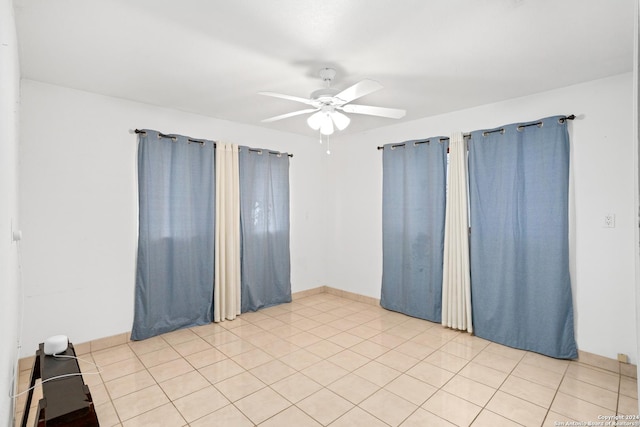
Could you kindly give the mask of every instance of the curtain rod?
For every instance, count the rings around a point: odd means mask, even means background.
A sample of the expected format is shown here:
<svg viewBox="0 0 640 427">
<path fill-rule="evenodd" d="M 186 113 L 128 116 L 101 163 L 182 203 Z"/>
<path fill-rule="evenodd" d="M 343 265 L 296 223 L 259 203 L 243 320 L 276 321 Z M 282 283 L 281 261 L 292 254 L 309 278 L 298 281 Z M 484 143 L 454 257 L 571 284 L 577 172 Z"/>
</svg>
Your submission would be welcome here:
<svg viewBox="0 0 640 427">
<path fill-rule="evenodd" d="M 158 135 L 163 138 L 167 138 L 171 139 L 176 140 L 176 136 L 167 135 L 160 132 L 158 132 Z M 189 142 L 198 143 L 204 145 L 206 141 L 204 140 L 198 140 L 190 138 L 186 138 Z M 146 132 L 142 130 L 136 129 L 134 131 L 135 134 L 146 134 Z M 249 149 L 249 151 L 258 152 L 262 155 L 262 150 L 253 149 Z M 280 154 L 282 153 L 270 151 L 269 150 L 269 154 Z M 288 157 L 293 158 L 293 154 L 288 154 Z M 214 148 L 216 145 L 215 140 L 214 143 Z"/>
<path fill-rule="evenodd" d="M 521 125 L 518 126 L 518 130 L 525 127 L 534 126 L 539 126 L 543 123 L 539 120 L 538 122 Z M 500 128 L 495 130 L 487 131 L 483 132 L 483 137 L 491 133 L 499 132 L 504 133 L 504 128 Z M 573 114 L 572 114 L 558 120 L 562 123 L 566 120 L 573 120 L 577 117 Z M 464 133 L 462 137 L 471 139 L 471 133 Z M 398 143 L 400 144 L 395 144 L 390 147 L 394 148 L 397 147 L 404 146 L 404 143 Z M 451 138 L 445 137 L 443 138 L 439 138 L 439 142 L 443 142 L 448 140 Z M 421 141 L 414 142 L 417 144 L 428 143 L 429 139 Z M 383 150 L 385 146 L 377 146 L 377 150 Z"/>
</svg>

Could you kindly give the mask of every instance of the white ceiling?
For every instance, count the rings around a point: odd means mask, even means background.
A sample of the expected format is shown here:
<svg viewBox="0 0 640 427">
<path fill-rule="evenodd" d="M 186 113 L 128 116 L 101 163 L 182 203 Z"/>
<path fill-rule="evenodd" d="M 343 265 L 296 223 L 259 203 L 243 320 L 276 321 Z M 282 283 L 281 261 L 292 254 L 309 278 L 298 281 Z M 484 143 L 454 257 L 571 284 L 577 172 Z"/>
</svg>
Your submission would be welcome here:
<svg viewBox="0 0 640 427">
<path fill-rule="evenodd" d="M 333 86 L 340 90 L 366 77 L 379 81 L 385 88 L 358 100 L 362 104 L 407 109 L 406 121 L 539 92 L 625 72 L 633 69 L 633 32 L 634 0 L 193 0 L 14 0 L 22 75 L 26 78 L 234 121 L 313 136 L 302 115 L 267 124 L 259 120 L 308 107 L 300 103 L 257 95 L 257 91 L 272 91 L 303 97 L 323 86 L 317 72 L 328 65 L 339 71 Z M 345 132 L 362 131 L 397 123 L 397 120 L 352 115 L 352 124 Z"/>
</svg>

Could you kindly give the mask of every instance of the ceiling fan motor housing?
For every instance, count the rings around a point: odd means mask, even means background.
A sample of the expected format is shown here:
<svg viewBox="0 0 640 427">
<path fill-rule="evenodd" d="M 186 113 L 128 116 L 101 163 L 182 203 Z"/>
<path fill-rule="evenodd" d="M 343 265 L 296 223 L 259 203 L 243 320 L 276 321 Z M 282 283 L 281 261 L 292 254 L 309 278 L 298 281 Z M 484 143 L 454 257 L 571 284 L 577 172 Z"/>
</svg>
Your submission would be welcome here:
<svg viewBox="0 0 640 427">
<path fill-rule="evenodd" d="M 319 89 L 311 93 L 311 99 L 318 101 L 322 104 L 331 104 L 333 97 L 339 93 L 340 91 L 336 89 L 330 88 L 322 88 L 324 89 Z"/>
</svg>

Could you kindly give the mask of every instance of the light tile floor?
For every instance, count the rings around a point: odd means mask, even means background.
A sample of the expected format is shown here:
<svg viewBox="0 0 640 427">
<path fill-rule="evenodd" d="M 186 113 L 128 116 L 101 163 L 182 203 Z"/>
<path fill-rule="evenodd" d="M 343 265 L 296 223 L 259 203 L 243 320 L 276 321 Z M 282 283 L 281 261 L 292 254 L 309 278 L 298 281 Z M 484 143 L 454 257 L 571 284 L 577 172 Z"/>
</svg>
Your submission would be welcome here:
<svg viewBox="0 0 640 427">
<path fill-rule="evenodd" d="M 595 422 L 603 416 L 638 413 L 636 378 L 574 361 L 558 360 L 496 344 L 428 322 L 385 310 L 378 307 L 324 293 L 294 300 L 290 303 L 242 315 L 235 320 L 181 330 L 146 340 L 117 346 L 78 356 L 101 367 L 100 375 L 90 375 L 96 367 L 81 361 L 81 368 L 94 400 L 101 426 L 321 426 L 514 426 L 555 426 L 568 421 Z M 19 389 L 25 389 L 29 379 L 29 371 L 22 371 Z M 21 395 L 16 404 L 17 410 L 22 410 L 26 397 Z M 33 425 L 35 409 L 31 409 L 29 425 Z M 32 405 L 36 406 L 40 396 L 37 391 Z M 17 426 L 23 413 L 17 412 Z"/>
</svg>

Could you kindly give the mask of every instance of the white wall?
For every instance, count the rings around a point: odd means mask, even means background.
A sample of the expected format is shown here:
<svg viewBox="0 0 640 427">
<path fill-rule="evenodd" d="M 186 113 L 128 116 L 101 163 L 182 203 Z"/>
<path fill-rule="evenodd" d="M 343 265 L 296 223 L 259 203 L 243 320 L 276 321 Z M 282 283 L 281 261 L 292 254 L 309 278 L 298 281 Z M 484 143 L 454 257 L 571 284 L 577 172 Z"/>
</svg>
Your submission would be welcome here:
<svg viewBox="0 0 640 427">
<path fill-rule="evenodd" d="M 20 216 L 23 231 L 24 279 L 27 298 L 23 356 L 31 354 L 39 342 L 49 335 L 64 333 L 77 343 L 130 330 L 133 312 L 133 291 L 137 222 L 135 162 L 136 139 L 127 129 L 147 127 L 169 132 L 294 152 L 291 164 L 292 209 L 292 284 L 294 292 L 325 284 L 364 295 L 380 297 L 381 260 L 381 153 L 374 147 L 386 143 L 493 127 L 558 114 L 580 114 L 581 119 L 570 123 L 572 154 L 573 261 L 572 267 L 578 347 L 582 350 L 613 358 L 625 352 L 637 364 L 634 279 L 634 219 L 632 115 L 632 74 L 626 74 L 535 95 L 388 127 L 364 133 L 332 139 L 332 155 L 327 157 L 315 139 L 297 136 L 30 81 L 23 81 L 21 119 Z M 604 213 L 616 213 L 616 229 L 601 228 Z"/>
<path fill-rule="evenodd" d="M 637 363 L 634 274 L 634 171 L 633 156 L 632 77 L 630 73 L 544 93 L 414 121 L 334 140 L 329 168 L 329 194 L 334 194 L 330 206 L 331 230 L 328 283 L 334 287 L 378 298 L 380 294 L 382 248 L 381 235 L 382 153 L 375 147 L 387 143 L 487 128 L 560 114 L 576 114 L 581 118 L 570 123 L 572 158 L 573 257 L 572 264 L 576 333 L 579 349 L 613 358 L 620 352 L 629 355 L 633 363 Z M 604 213 L 615 213 L 616 228 L 602 228 Z"/>
<path fill-rule="evenodd" d="M 20 76 L 15 25 L 11 0 L 0 0 L 0 333 L 3 343 L 0 347 L 0 425 L 12 425 L 13 409 L 13 400 L 9 397 L 14 391 L 14 378 L 16 367 L 19 342 L 18 330 L 19 308 L 18 253 L 18 245 L 11 240 L 12 222 L 18 229 L 18 218 L 17 179 L 19 82 Z"/>
<path fill-rule="evenodd" d="M 20 195 L 20 210 L 23 233 L 24 281 L 26 292 L 26 309 L 23 356 L 30 355 L 47 336 L 64 333 L 77 343 L 129 331 L 132 325 L 137 237 L 137 217 L 136 136 L 129 133 L 130 129 L 143 128 L 290 152 L 295 155 L 290 161 L 292 286 L 294 292 L 326 284 L 326 273 L 324 268 L 326 218 L 324 214 L 326 157 L 315 139 L 268 130 L 41 83 L 22 80 Z"/>
</svg>

